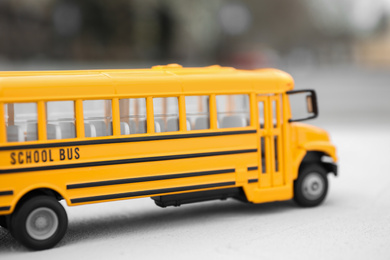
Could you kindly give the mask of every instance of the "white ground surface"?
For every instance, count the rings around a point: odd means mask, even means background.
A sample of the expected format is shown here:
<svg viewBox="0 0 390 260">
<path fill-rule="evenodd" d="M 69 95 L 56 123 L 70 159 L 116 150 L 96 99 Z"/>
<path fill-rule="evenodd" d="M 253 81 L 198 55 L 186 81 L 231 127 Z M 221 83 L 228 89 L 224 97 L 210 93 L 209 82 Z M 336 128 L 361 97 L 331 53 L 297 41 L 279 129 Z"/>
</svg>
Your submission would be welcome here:
<svg viewBox="0 0 390 260">
<path fill-rule="evenodd" d="M 390 171 L 389 167 L 390 155 L 390 74 L 386 72 L 358 71 L 320 70 L 322 71 L 296 71 L 295 76 L 298 88 L 317 87 L 320 97 L 321 119 L 310 122 L 326 128 L 331 133 L 332 139 L 337 146 L 340 160 L 338 177 L 329 176 L 330 186 L 328 197 L 320 207 L 306 209 L 300 208 L 291 201 L 254 205 L 241 203 L 233 200 L 208 202 L 163 209 L 155 206 L 151 199 L 142 199 L 75 207 L 66 207 L 69 217 L 69 229 L 64 239 L 54 249 L 38 252 L 30 252 L 18 244 L 4 229 L 0 228 L 0 259 L 185 259 L 390 259 Z"/>
</svg>

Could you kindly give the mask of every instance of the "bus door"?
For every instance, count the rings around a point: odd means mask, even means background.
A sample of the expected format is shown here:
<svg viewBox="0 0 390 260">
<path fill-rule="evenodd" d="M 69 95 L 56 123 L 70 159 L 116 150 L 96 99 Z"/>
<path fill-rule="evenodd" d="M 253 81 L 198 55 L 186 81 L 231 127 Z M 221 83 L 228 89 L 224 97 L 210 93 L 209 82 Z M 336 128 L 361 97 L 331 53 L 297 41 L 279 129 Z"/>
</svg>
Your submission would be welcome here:
<svg viewBox="0 0 390 260">
<path fill-rule="evenodd" d="M 262 188 L 280 186 L 284 184 L 283 176 L 282 172 L 283 168 L 282 151 L 283 146 L 282 143 L 282 110 L 281 95 L 261 95 L 257 96 L 259 123 L 258 130 L 259 152 L 259 187 Z"/>
</svg>

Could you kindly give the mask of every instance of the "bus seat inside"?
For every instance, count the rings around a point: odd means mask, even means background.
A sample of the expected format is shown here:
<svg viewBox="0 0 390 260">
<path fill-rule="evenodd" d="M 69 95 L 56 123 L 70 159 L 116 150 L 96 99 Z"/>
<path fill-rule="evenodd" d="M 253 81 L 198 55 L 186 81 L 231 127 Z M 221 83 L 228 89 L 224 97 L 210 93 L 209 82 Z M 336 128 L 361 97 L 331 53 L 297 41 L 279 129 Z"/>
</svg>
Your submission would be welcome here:
<svg viewBox="0 0 390 260">
<path fill-rule="evenodd" d="M 85 129 L 85 137 L 94 137 L 98 136 L 96 134 L 96 130 L 95 126 L 89 123 L 85 123 L 84 125 Z"/>
<path fill-rule="evenodd" d="M 167 125 L 167 132 L 175 131 L 179 131 L 179 119 L 177 118 L 170 118 L 169 120 L 168 118 Z"/>
<path fill-rule="evenodd" d="M 155 118 L 154 120 L 155 122 L 155 126 L 157 122 L 158 125 L 159 123 L 160 131 L 157 132 L 167 132 L 166 131 L 166 124 L 164 120 L 165 119 L 159 118 Z M 156 126 L 155 129 L 157 129 Z M 154 131 L 156 132 L 158 131 Z"/>
<path fill-rule="evenodd" d="M 222 120 L 222 126 L 221 128 L 240 127 L 244 127 L 248 125 L 246 118 L 243 116 L 238 115 L 234 115 L 232 116 L 225 116 Z"/>
<path fill-rule="evenodd" d="M 16 125 L 10 125 L 8 126 L 7 127 L 7 141 L 10 142 L 23 142 L 24 140 L 24 135 L 22 130 L 21 127 L 20 127 Z"/>
<path fill-rule="evenodd" d="M 148 132 L 146 130 L 146 121 L 144 118 L 142 121 L 141 119 L 138 123 L 138 126 L 137 133 L 144 133 Z"/>
<path fill-rule="evenodd" d="M 76 138 L 76 133 L 75 124 L 72 122 L 60 122 L 59 125 L 61 131 L 61 135 L 62 139 Z"/>
<path fill-rule="evenodd" d="M 135 121 L 134 120 L 130 120 L 129 123 L 130 130 L 130 134 L 136 134 L 137 132 L 137 125 Z"/>
<path fill-rule="evenodd" d="M 51 124 L 47 124 L 47 139 L 49 140 L 58 139 L 62 139 L 61 130 L 60 126 L 59 125 Z"/>
<path fill-rule="evenodd" d="M 195 121 L 194 130 L 209 129 L 210 127 L 210 122 L 208 117 L 197 117 Z"/>
<path fill-rule="evenodd" d="M 155 122 L 155 132 L 157 133 L 162 132 L 161 127 L 162 126 L 158 123 L 160 122 Z"/>
<path fill-rule="evenodd" d="M 130 128 L 128 123 L 124 122 L 120 122 L 120 125 L 121 135 L 129 135 L 131 133 Z"/>
<path fill-rule="evenodd" d="M 102 120 L 100 122 L 100 120 L 98 121 L 91 121 L 90 123 L 95 126 L 96 132 L 96 136 L 105 136 L 112 135 L 112 127 L 110 123 L 107 128 L 107 124 Z"/>
<path fill-rule="evenodd" d="M 26 141 L 33 141 L 38 139 L 38 130 L 37 123 L 31 123 L 27 124 L 27 132 Z"/>
</svg>

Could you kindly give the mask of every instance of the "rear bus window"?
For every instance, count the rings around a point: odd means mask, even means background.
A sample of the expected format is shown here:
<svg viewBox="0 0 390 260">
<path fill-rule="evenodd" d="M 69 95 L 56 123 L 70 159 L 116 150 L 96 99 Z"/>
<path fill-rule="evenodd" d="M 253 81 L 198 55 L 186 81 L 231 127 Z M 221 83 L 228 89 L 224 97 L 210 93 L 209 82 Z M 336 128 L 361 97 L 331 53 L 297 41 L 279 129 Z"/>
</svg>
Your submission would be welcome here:
<svg viewBox="0 0 390 260">
<path fill-rule="evenodd" d="M 185 98 L 186 110 L 187 130 L 193 130 L 210 129 L 210 125 L 209 102 L 209 96 L 186 96 Z"/>
<path fill-rule="evenodd" d="M 120 117 L 120 123 L 121 135 L 138 134 L 145 133 L 147 132 L 146 125 L 146 98 L 131 98 L 127 99 L 119 99 Z"/>
<path fill-rule="evenodd" d="M 111 100 L 83 100 L 84 123 L 85 133 L 85 137 L 94 137 L 107 136 L 112 135 L 112 111 Z"/>
<path fill-rule="evenodd" d="M 37 113 L 37 103 L 11 103 L 9 104 L 5 104 L 5 120 L 7 132 L 7 142 L 18 142 L 31 141 L 38 140 Z"/>
<path fill-rule="evenodd" d="M 74 101 L 53 101 L 46 103 L 47 123 L 47 140 L 58 139 L 67 139 L 76 137 L 75 119 L 74 106 Z"/>
<path fill-rule="evenodd" d="M 176 97 L 168 97 L 164 98 L 153 98 L 154 119 L 155 123 L 155 132 L 166 132 L 179 131 L 179 119 L 178 98 Z"/>
<path fill-rule="evenodd" d="M 218 124 L 218 128 L 223 128 L 244 127 L 249 126 L 250 122 L 249 121 L 249 95 L 216 95 L 217 110 Z"/>
</svg>

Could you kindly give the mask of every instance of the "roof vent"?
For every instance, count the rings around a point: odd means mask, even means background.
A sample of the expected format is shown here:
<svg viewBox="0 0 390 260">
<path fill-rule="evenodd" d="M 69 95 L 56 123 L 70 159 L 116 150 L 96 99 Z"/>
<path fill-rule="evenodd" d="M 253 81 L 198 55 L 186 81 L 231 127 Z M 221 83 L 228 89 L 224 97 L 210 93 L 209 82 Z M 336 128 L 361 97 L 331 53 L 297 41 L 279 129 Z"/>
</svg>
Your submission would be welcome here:
<svg viewBox="0 0 390 260">
<path fill-rule="evenodd" d="M 210 65 L 212 66 L 208 66 L 205 68 L 214 69 L 218 69 L 223 68 L 219 65 Z"/>
<path fill-rule="evenodd" d="M 179 68 L 183 68 L 183 66 L 179 64 L 173 63 L 171 64 L 165 65 L 161 65 L 153 66 L 152 69 L 164 69 Z"/>
</svg>

